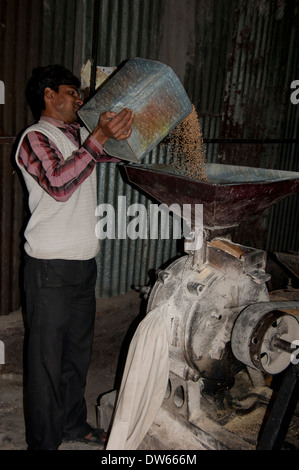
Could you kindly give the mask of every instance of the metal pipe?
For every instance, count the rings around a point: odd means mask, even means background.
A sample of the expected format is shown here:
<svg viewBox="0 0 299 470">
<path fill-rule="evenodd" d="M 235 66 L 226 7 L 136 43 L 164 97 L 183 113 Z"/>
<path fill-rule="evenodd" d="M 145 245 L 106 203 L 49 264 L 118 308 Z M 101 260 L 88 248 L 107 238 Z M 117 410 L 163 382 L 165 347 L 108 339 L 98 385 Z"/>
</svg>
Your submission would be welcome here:
<svg viewBox="0 0 299 470">
<path fill-rule="evenodd" d="M 100 3 L 98 0 L 94 0 L 94 11 L 93 26 L 92 49 L 91 65 L 90 88 L 90 96 L 93 94 L 96 88 L 96 75 L 97 63 L 98 41 L 99 23 Z"/>
<path fill-rule="evenodd" d="M 222 138 L 203 138 L 203 142 L 206 143 L 211 143 L 232 144 L 260 144 L 258 143 L 267 144 L 286 144 L 288 143 L 293 144 L 297 144 L 299 143 L 299 139 L 266 139 L 268 138 L 262 139 L 255 139 Z"/>
<path fill-rule="evenodd" d="M 272 343 L 271 345 L 283 351 L 291 354 L 294 353 L 294 348 L 292 348 L 291 343 L 280 338 L 273 338 Z"/>
</svg>

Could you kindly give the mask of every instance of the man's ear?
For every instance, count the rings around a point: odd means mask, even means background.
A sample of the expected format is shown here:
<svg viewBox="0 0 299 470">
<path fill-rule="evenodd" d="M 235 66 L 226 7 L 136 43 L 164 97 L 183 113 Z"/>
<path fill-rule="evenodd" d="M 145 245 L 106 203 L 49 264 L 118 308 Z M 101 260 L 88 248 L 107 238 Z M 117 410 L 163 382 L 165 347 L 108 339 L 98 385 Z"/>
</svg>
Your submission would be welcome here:
<svg viewBox="0 0 299 470">
<path fill-rule="evenodd" d="M 44 96 L 45 100 L 50 101 L 52 101 L 54 98 L 54 93 L 55 93 L 50 87 L 46 87 L 44 90 Z"/>
</svg>

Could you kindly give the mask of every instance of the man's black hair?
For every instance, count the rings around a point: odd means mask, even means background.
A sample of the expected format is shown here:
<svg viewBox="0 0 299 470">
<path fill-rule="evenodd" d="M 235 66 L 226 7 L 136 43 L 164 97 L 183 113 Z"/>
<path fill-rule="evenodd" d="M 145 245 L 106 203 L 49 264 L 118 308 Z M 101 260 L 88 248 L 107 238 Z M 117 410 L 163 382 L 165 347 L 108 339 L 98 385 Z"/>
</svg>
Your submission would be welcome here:
<svg viewBox="0 0 299 470">
<path fill-rule="evenodd" d="M 57 92 L 59 85 L 73 85 L 79 89 L 80 87 L 80 80 L 64 67 L 60 65 L 51 65 L 44 67 L 33 68 L 32 75 L 27 84 L 26 91 L 26 98 L 34 118 L 37 122 L 39 120 L 43 109 L 45 109 L 44 90 L 48 87 Z"/>
</svg>

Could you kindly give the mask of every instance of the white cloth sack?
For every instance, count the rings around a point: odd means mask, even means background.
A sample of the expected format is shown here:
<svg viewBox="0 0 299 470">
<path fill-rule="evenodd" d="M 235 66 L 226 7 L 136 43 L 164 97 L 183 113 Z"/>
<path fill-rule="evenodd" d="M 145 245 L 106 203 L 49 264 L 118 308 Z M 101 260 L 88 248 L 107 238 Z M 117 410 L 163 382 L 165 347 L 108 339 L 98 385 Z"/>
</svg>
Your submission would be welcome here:
<svg viewBox="0 0 299 470">
<path fill-rule="evenodd" d="M 121 384 L 112 427 L 106 450 L 136 450 L 146 434 L 155 418 L 164 398 L 167 386 L 169 373 L 169 328 L 167 303 L 149 312 L 139 325 L 132 339 L 129 349 Z"/>
</svg>

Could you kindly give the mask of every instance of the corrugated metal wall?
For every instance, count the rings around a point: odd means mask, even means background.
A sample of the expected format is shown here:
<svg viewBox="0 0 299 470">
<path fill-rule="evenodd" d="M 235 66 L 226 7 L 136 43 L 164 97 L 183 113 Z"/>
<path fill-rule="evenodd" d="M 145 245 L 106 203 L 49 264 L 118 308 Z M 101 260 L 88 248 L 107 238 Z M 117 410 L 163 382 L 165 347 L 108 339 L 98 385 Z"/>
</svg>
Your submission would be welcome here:
<svg viewBox="0 0 299 470">
<path fill-rule="evenodd" d="M 268 1 L 251 1 L 240 3 L 235 10 L 235 26 L 232 38 L 232 49 L 227 69 L 224 103 L 220 138 L 229 141 L 220 146 L 218 160 L 222 163 L 244 164 L 251 166 L 299 171 L 298 144 L 298 107 L 290 102 L 291 91 L 290 84 L 298 74 L 299 32 L 299 1 L 284 1 L 280 2 Z M 237 232 L 238 238 L 255 246 L 272 251 L 299 250 L 299 219 L 298 205 L 299 199 L 298 194 L 287 199 L 254 219 L 247 222 Z M 236 140 L 231 145 L 229 139 Z"/>
<path fill-rule="evenodd" d="M 290 83 L 299 77 L 298 63 L 299 43 L 298 0 L 245 0 L 0 0 L 0 79 L 5 85 L 5 104 L 0 106 L 1 210 L 1 314 L 6 314 L 19 307 L 18 267 L 20 258 L 20 234 L 25 214 L 21 187 L 13 168 L 8 165 L 14 138 L 32 120 L 24 99 L 25 84 L 34 66 L 61 63 L 78 74 L 88 58 L 95 64 L 106 66 L 118 66 L 123 60 L 137 56 L 161 61 L 171 66 L 183 83 L 190 98 L 198 111 L 205 141 L 208 161 L 239 164 L 299 171 L 298 146 L 298 107 L 290 102 Z M 99 272 L 97 295 L 102 296 L 126 292 L 133 285 L 147 283 L 148 272 L 157 268 L 177 253 L 176 242 L 136 240 L 115 241 L 105 240 L 101 242 L 102 255 L 98 258 Z M 270 250 L 298 250 L 298 195 L 287 199 L 251 222 L 235 233 L 236 240 Z M 117 202 L 117 195 L 126 195 L 128 205 L 135 201 L 149 204 L 149 200 L 125 183 L 115 165 L 107 165 L 99 168 L 99 202 Z M 148 156 L 148 161 L 161 161 L 166 158 L 165 150 L 159 148 Z"/>
</svg>

